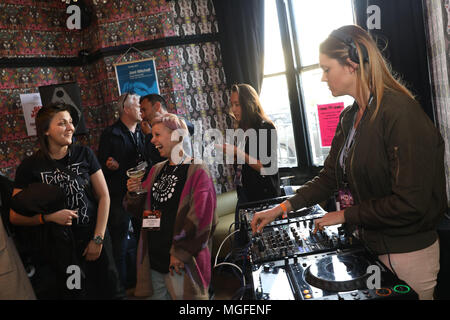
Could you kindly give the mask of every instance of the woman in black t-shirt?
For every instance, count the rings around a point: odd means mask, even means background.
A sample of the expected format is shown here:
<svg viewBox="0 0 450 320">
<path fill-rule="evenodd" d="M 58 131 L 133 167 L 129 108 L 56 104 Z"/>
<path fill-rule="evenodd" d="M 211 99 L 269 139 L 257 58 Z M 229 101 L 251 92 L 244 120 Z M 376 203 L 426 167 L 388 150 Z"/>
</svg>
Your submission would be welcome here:
<svg viewBox="0 0 450 320">
<path fill-rule="evenodd" d="M 53 256 L 40 255 L 38 265 L 43 265 L 56 273 L 57 282 L 55 288 L 38 288 L 37 297 L 42 292 L 41 298 L 61 299 L 100 298 L 123 298 L 123 290 L 119 285 L 117 272 L 111 254 L 110 244 L 106 229 L 110 200 L 107 186 L 98 161 L 91 149 L 81 146 L 71 146 L 75 128 L 71 115 L 72 107 L 59 103 L 42 107 L 36 117 L 36 128 L 40 149 L 30 157 L 26 158 L 17 169 L 13 197 L 34 182 L 55 185 L 61 188 L 65 195 L 65 208 L 54 212 L 38 212 L 33 216 L 27 216 L 11 209 L 9 218 L 13 224 L 21 226 L 41 226 L 40 231 L 52 235 L 46 242 L 41 244 L 38 250 L 47 250 L 48 246 L 58 247 L 60 251 L 53 251 Z M 73 242 L 67 240 L 68 246 L 63 248 L 61 242 L 54 238 L 55 234 L 72 238 Z M 35 228 L 29 228 L 24 231 L 38 230 Z M 78 263 L 73 267 L 74 262 Z M 75 278 L 79 275 L 80 279 Z"/>
<path fill-rule="evenodd" d="M 136 296 L 147 296 L 153 300 L 185 299 L 189 300 L 208 299 L 208 290 L 211 277 L 211 257 L 209 249 L 217 221 L 216 210 L 216 196 L 214 186 L 208 169 L 201 160 L 192 158 L 185 153 L 182 141 L 187 132 L 186 124 L 174 114 L 166 113 L 152 120 L 153 143 L 161 156 L 168 159 L 153 166 L 146 180 L 142 183 L 142 187 L 147 190 L 148 194 L 135 194 L 141 185 L 140 179 L 130 178 L 127 182 L 128 191 L 126 198 L 127 210 L 135 215 L 143 218 L 138 249 Z"/>
<path fill-rule="evenodd" d="M 279 184 L 279 178 L 277 162 L 277 150 L 276 129 L 273 123 L 265 113 L 262 107 L 257 93 L 250 85 L 244 84 L 238 84 L 232 86 L 231 93 L 231 112 L 237 123 L 235 137 L 238 137 L 237 145 L 224 144 L 223 148 L 226 153 L 232 151 L 237 164 L 235 169 L 236 173 L 235 183 L 237 188 L 239 203 L 255 201 L 276 197 L 280 195 Z M 244 134 L 244 139 L 240 139 L 239 129 L 243 130 Z"/>
</svg>

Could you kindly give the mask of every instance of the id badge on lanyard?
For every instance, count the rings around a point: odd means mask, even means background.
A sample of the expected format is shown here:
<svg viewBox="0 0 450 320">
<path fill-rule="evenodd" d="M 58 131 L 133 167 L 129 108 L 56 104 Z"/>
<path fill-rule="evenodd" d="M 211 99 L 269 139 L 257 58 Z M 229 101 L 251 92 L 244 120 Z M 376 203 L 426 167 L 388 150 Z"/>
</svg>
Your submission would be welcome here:
<svg viewBox="0 0 450 320">
<path fill-rule="evenodd" d="M 337 192 L 335 196 L 336 206 L 336 211 L 344 210 L 345 209 L 354 205 L 354 199 L 349 188 L 347 187 L 343 187 L 345 188 L 342 188 Z"/>
<path fill-rule="evenodd" d="M 160 229 L 161 215 L 161 211 L 159 210 L 144 210 L 143 215 L 142 229 L 149 231 L 159 231 Z"/>
</svg>

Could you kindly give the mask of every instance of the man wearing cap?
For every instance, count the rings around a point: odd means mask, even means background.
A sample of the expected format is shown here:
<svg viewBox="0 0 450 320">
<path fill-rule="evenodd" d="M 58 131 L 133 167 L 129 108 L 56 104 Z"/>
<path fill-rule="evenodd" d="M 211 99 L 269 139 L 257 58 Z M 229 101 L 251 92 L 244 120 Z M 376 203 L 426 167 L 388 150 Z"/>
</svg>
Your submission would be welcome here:
<svg viewBox="0 0 450 320">
<path fill-rule="evenodd" d="M 127 251 L 130 222 L 131 220 L 134 232 L 133 234 L 137 240 L 140 227 L 138 221 L 132 220 L 128 212 L 123 208 L 122 201 L 126 191 L 126 182 L 128 178 L 125 172 L 129 169 L 141 165 L 147 166 L 147 173 L 152 164 L 147 150 L 145 137 L 141 129 L 140 124 L 142 120 L 138 94 L 126 93 L 119 97 L 118 103 L 119 119 L 113 124 L 105 129 L 101 135 L 98 152 L 98 158 L 101 164 L 108 185 L 111 201 L 108 225 L 112 240 L 114 256 L 121 280 L 126 288 L 134 287 L 134 283 L 127 283 L 127 280 L 134 282 L 135 272 L 135 268 L 133 265 L 127 266 Z M 131 257 L 130 261 L 135 262 L 135 257 Z"/>
</svg>

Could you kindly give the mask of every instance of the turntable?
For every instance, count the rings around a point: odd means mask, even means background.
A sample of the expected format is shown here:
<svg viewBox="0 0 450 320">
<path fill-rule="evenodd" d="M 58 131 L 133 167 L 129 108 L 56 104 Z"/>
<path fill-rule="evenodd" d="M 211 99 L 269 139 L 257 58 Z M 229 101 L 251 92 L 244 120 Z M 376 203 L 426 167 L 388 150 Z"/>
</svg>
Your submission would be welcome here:
<svg viewBox="0 0 450 320">
<path fill-rule="evenodd" d="M 289 282 L 293 298 L 297 300 L 357 300 L 380 299 L 417 299 L 417 294 L 404 282 L 400 280 L 378 260 L 363 249 L 357 250 L 338 251 L 306 256 L 302 256 L 275 261 L 255 267 L 253 278 L 255 286 L 255 299 L 275 300 L 286 299 L 286 291 L 275 287 L 273 279 L 277 277 L 281 283 Z M 369 279 L 373 274 L 369 271 L 370 265 L 380 269 L 380 287 L 372 289 Z M 280 296 L 282 291 L 284 297 Z"/>
<path fill-rule="evenodd" d="M 350 291 L 367 288 L 367 282 L 369 275 L 366 270 L 369 266 L 368 260 L 363 257 L 356 255 L 343 254 L 341 255 L 328 255 L 319 259 L 307 267 L 304 272 L 305 281 L 314 287 L 319 288 L 327 292 L 330 291 L 336 292 L 343 291 Z"/>
</svg>

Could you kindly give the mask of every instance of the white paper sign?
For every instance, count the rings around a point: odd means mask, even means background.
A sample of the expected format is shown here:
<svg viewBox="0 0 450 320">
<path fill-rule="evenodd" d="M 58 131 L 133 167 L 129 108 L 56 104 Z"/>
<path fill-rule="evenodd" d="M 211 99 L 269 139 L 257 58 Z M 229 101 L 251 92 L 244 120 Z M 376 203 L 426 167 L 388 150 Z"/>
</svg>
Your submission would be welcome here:
<svg viewBox="0 0 450 320">
<path fill-rule="evenodd" d="M 36 131 L 35 118 L 38 111 L 42 106 L 41 98 L 39 93 L 32 93 L 30 94 L 20 94 L 20 97 L 23 110 L 24 117 L 26 124 L 27 132 L 28 136 L 36 136 Z"/>
</svg>

